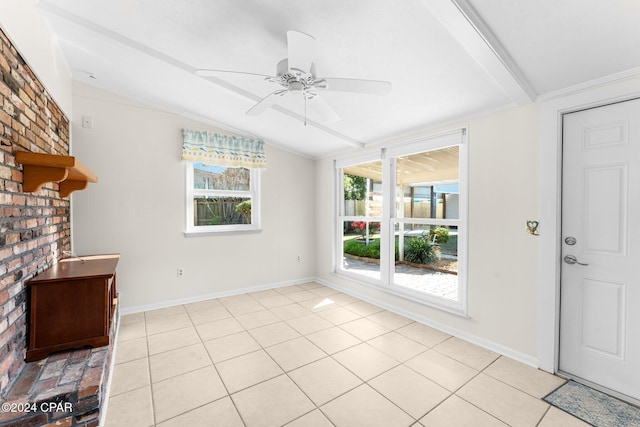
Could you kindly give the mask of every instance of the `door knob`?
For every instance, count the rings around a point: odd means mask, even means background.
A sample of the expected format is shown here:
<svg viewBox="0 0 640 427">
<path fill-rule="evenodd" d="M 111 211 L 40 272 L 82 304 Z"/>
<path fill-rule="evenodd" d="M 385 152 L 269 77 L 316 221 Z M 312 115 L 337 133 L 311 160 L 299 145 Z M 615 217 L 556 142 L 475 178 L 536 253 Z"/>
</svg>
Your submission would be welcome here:
<svg viewBox="0 0 640 427">
<path fill-rule="evenodd" d="M 575 256 L 571 255 L 565 255 L 563 259 L 565 263 L 572 265 L 575 264 L 585 266 L 589 265 L 587 263 L 583 263 L 579 262 Z"/>
</svg>

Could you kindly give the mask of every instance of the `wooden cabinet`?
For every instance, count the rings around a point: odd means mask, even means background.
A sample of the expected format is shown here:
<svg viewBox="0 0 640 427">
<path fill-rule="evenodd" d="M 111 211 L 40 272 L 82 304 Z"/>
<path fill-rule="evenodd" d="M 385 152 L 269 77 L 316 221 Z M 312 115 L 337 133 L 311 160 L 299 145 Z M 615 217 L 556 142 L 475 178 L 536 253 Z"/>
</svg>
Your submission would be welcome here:
<svg viewBox="0 0 640 427">
<path fill-rule="evenodd" d="M 41 359 L 53 352 L 86 346 L 97 347 L 109 344 L 109 334 L 117 302 L 116 269 L 120 254 L 98 255 L 75 258 L 64 259 L 29 281 L 30 293 L 30 309 L 29 346 L 26 357 L 27 362 Z"/>
</svg>

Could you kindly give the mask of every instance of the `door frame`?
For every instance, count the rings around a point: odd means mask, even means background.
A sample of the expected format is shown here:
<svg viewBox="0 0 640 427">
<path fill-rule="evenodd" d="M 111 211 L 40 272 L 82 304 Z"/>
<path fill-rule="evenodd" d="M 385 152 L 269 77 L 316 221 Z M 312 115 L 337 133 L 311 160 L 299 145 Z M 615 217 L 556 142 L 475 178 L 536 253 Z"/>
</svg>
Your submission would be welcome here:
<svg viewBox="0 0 640 427">
<path fill-rule="evenodd" d="M 583 86 L 559 95 L 550 95 L 538 100 L 540 107 L 539 209 L 540 234 L 538 252 L 538 362 L 539 368 L 551 373 L 557 373 L 559 360 L 559 342 L 561 249 L 561 219 L 562 149 L 562 115 L 568 113 L 640 97 L 640 76 L 629 79 L 606 82 L 600 82 L 599 86 L 586 90 Z"/>
</svg>

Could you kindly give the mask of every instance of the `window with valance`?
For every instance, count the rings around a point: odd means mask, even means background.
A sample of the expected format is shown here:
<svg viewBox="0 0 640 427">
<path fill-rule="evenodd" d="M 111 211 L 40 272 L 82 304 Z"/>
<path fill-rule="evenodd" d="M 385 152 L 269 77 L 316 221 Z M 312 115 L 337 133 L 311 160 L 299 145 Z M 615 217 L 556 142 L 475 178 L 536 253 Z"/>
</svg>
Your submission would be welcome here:
<svg viewBox="0 0 640 427">
<path fill-rule="evenodd" d="M 204 131 L 200 131 L 185 129 L 183 131 L 183 143 L 181 159 L 190 161 L 203 163 L 211 165 L 220 165 L 228 167 L 244 167 L 249 169 L 256 168 L 266 168 L 267 160 L 263 141 L 248 138 L 217 134 Z"/>
<path fill-rule="evenodd" d="M 254 231 L 260 230 L 260 171 L 266 167 L 267 160 L 263 142 L 259 140 L 194 130 L 184 129 L 181 159 L 186 161 L 186 183 L 187 187 L 186 210 L 186 235 L 216 232 Z"/>
</svg>

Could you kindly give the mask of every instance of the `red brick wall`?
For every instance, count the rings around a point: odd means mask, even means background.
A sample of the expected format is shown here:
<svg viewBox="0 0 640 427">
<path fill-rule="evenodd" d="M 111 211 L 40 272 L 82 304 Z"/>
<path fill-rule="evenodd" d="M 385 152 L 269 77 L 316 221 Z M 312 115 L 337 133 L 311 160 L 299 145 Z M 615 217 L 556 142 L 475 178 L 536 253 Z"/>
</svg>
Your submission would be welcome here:
<svg viewBox="0 0 640 427">
<path fill-rule="evenodd" d="M 28 151 L 55 154 L 69 154 L 69 122 L 42 84 L 26 64 L 5 34 L 0 29 L 0 397 L 24 365 L 28 324 L 26 282 L 37 272 L 42 271 L 60 258 L 63 250 L 70 250 L 70 201 L 59 197 L 57 184 L 47 183 L 37 193 L 22 193 L 22 165 L 15 162 L 15 151 Z"/>
</svg>

